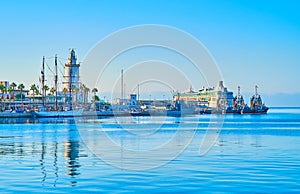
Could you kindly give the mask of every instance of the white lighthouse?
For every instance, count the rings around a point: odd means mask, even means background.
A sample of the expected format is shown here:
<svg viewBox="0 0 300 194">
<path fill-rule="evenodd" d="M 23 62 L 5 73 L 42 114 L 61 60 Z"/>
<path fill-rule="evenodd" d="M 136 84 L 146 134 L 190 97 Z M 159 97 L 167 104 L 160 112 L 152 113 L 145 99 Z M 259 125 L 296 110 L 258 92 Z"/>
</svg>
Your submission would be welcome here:
<svg viewBox="0 0 300 194">
<path fill-rule="evenodd" d="M 77 65 L 77 60 L 74 49 L 72 49 L 70 55 L 66 64 L 65 65 L 65 73 L 64 77 L 65 79 L 64 83 L 64 87 L 68 89 L 68 90 L 70 93 L 73 87 L 79 88 L 79 70 L 80 64 L 78 63 Z"/>
</svg>

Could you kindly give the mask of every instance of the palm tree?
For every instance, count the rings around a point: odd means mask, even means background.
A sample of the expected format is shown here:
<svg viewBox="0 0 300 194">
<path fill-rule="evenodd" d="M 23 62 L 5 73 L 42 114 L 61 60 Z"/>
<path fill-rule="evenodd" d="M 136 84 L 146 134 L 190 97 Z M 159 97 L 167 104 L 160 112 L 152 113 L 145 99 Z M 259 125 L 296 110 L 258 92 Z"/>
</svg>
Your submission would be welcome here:
<svg viewBox="0 0 300 194">
<path fill-rule="evenodd" d="M 30 89 L 33 93 L 33 105 L 35 101 L 34 101 L 35 99 L 35 95 L 37 90 L 38 90 L 36 85 L 34 84 L 30 86 Z"/>
<path fill-rule="evenodd" d="M 9 85 L 11 86 L 14 91 L 17 86 L 16 83 L 13 82 Z"/>
<path fill-rule="evenodd" d="M 14 91 L 12 86 L 10 85 L 7 90 L 9 93 L 9 101 L 11 102 L 12 96 L 12 92 Z M 11 104 L 10 102 L 9 105 L 10 108 Z"/>
<path fill-rule="evenodd" d="M 49 86 L 45 85 L 44 86 L 42 89 L 44 90 L 44 94 L 45 94 L 44 98 L 46 98 L 47 94 L 47 91 L 50 89 Z"/>
<path fill-rule="evenodd" d="M 54 87 L 53 86 L 50 90 L 51 95 L 54 96 L 55 91 L 56 91 Z"/>
<path fill-rule="evenodd" d="M 47 91 L 51 88 L 48 87 L 50 86 L 44 85 L 43 90 L 45 91 L 45 95 L 47 95 Z"/>
<path fill-rule="evenodd" d="M 95 102 L 101 101 L 100 100 L 99 96 L 95 95 L 94 95 L 92 99 L 93 99 L 94 103 Z"/>
<path fill-rule="evenodd" d="M 10 86 L 12 89 L 11 94 L 14 90 L 15 92 L 15 90 L 17 86 L 18 85 L 14 82 L 13 81 L 10 85 Z M 9 97 L 12 98 L 12 96 Z M 14 100 L 14 95 L 13 98 Z"/>
<path fill-rule="evenodd" d="M 72 91 L 76 92 L 75 93 L 75 105 L 77 105 L 78 99 L 79 88 L 78 88 L 74 85 L 72 85 Z"/>
<path fill-rule="evenodd" d="M 54 87 L 51 87 L 50 92 L 51 94 L 48 95 L 52 95 L 53 98 L 52 99 L 55 103 L 56 101 L 56 97 L 55 99 L 54 95 L 56 91 Z M 55 109 L 57 109 L 56 105 L 55 104 Z"/>
<path fill-rule="evenodd" d="M 4 99 L 4 96 L 5 86 L 1 84 L 0 86 L 0 90 L 2 93 L 2 100 L 1 101 L 5 100 Z M 5 107 L 4 103 L 3 101 L 3 104 Z M 1 109 L 2 111 L 2 107 L 1 105 Z"/>
<path fill-rule="evenodd" d="M 96 100 L 96 94 L 98 91 L 98 89 L 97 88 L 93 88 L 92 91 L 94 94 L 94 98 L 93 96 L 94 103 Z M 98 96 L 98 98 L 99 98 L 99 97 Z"/>
<path fill-rule="evenodd" d="M 2 100 L 4 100 L 4 97 L 5 87 L 2 83 L 0 86 L 0 90 L 2 93 Z"/>
<path fill-rule="evenodd" d="M 7 90 L 9 93 L 10 100 L 11 100 L 12 94 L 12 93 L 14 90 L 12 86 L 10 85 Z"/>
<path fill-rule="evenodd" d="M 90 92 L 90 88 L 89 88 L 85 86 L 84 87 L 84 103 L 86 104 L 88 100 L 88 93 Z"/>
<path fill-rule="evenodd" d="M 66 103 L 66 96 L 68 92 L 68 89 L 67 88 L 63 88 L 62 92 L 64 95 L 65 99 L 64 104 L 67 104 Z M 65 106 L 66 105 L 64 105 L 64 106 Z"/>
<path fill-rule="evenodd" d="M 19 84 L 18 87 L 18 88 L 20 91 L 21 105 L 21 109 L 23 109 L 23 91 L 25 87 L 23 84 Z"/>
<path fill-rule="evenodd" d="M 4 91 L 6 95 L 6 100 L 8 100 L 10 98 L 7 96 L 8 88 L 7 89 L 5 86 Z"/>
</svg>

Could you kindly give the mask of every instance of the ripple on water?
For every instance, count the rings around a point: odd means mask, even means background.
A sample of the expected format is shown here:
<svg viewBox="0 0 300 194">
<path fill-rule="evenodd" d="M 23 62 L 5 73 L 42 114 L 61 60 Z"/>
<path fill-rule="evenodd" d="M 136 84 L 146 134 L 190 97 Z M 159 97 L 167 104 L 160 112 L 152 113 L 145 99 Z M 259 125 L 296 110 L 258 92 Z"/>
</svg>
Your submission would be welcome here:
<svg viewBox="0 0 300 194">
<path fill-rule="evenodd" d="M 215 143 L 209 152 L 201 157 L 198 153 L 209 123 L 209 116 L 189 117 L 181 119 L 175 118 L 167 118 L 166 122 L 149 118 L 136 119 L 130 122 L 118 123 L 112 118 L 101 119 L 96 122 L 92 121 L 78 123 L 52 120 L 33 121 L 26 124 L 18 123 L 0 124 L 0 185 L 1 193 L 21 192 L 46 193 L 90 193 L 115 192 L 119 193 L 144 192 L 177 192 L 242 193 L 270 193 L 277 192 L 281 193 L 300 192 L 300 163 L 300 156 L 299 152 L 300 142 L 300 112 L 289 112 L 271 111 L 268 115 L 226 115 L 223 127 Z M 123 149 L 132 149 L 136 146 L 157 145 L 173 137 L 180 124 L 181 137 L 175 141 L 174 145 L 160 151 L 153 159 L 158 160 L 164 160 L 162 156 L 183 146 L 180 138 L 186 138 L 191 133 L 195 133 L 192 143 L 177 157 L 163 165 L 149 170 L 142 170 L 136 171 L 117 168 L 107 163 L 87 148 L 76 128 L 79 125 L 84 128 L 89 140 L 101 140 L 99 136 L 93 136 L 91 132 L 99 129 L 100 122 L 102 133 L 107 133 L 118 142 L 123 142 Z M 128 160 L 119 154 L 115 159 L 117 163 L 128 162 L 132 165 L 149 161 L 149 157 L 132 158 Z M 148 134 L 158 127 L 162 127 L 151 136 L 147 137 L 142 135 Z M 121 125 L 125 126 L 130 130 L 124 130 Z M 197 131 L 192 127 L 197 126 Z"/>
</svg>

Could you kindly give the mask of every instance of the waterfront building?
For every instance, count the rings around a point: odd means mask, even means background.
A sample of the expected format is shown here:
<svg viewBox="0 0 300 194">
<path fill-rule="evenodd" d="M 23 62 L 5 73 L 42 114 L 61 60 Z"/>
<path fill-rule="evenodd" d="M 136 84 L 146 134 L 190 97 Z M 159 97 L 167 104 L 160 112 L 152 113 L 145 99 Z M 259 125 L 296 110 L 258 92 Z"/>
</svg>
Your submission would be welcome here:
<svg viewBox="0 0 300 194">
<path fill-rule="evenodd" d="M 132 106 L 137 105 L 138 105 L 137 98 L 137 94 L 133 93 L 134 94 L 130 94 L 130 98 L 129 101 L 130 105 L 134 105 Z"/>
</svg>

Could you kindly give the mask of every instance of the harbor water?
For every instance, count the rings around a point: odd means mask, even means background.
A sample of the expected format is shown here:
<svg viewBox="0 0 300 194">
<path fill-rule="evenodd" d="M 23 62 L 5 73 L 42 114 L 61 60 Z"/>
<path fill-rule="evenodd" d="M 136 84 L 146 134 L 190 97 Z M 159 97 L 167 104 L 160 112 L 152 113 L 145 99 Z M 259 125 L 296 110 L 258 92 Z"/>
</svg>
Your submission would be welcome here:
<svg viewBox="0 0 300 194">
<path fill-rule="evenodd" d="M 300 108 L 270 108 L 267 115 L 225 115 L 220 129 L 209 127 L 211 115 L 196 115 L 188 117 L 130 117 L 118 118 L 110 117 L 97 119 L 91 118 L 64 119 L 54 118 L 50 119 L 14 118 L 0 120 L 0 193 L 121 193 L 144 192 L 158 193 L 162 192 L 223 193 L 300 193 Z M 214 135 L 207 152 L 201 154 L 201 146 L 212 130 Z M 118 146 L 110 146 L 111 143 Z"/>
</svg>

